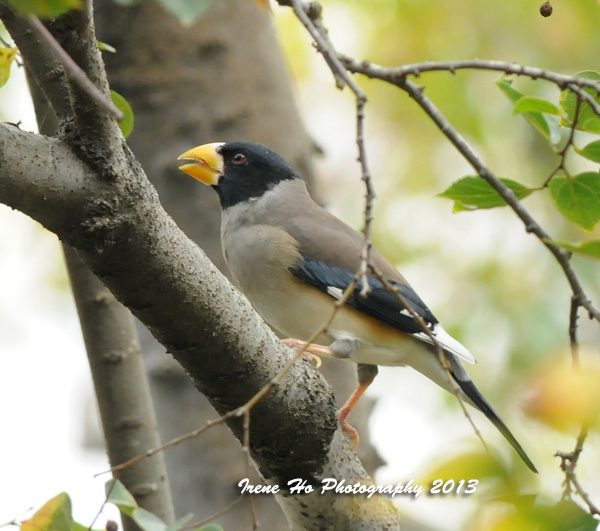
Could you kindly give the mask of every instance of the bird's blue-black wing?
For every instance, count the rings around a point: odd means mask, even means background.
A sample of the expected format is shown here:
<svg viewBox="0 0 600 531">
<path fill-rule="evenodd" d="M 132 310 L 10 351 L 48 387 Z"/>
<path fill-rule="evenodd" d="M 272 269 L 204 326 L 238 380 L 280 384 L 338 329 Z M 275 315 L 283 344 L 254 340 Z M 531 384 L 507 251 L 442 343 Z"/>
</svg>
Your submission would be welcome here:
<svg viewBox="0 0 600 531">
<path fill-rule="evenodd" d="M 394 292 L 386 288 L 380 280 L 373 277 L 368 277 L 369 289 L 367 296 L 361 296 L 362 282 L 358 282 L 356 287 L 346 302 L 350 306 L 394 327 L 403 332 L 411 334 L 418 334 L 423 333 L 423 329 L 420 325 L 407 310 L 405 306 Z M 330 266 L 321 261 L 306 259 L 302 264 L 290 269 L 295 277 L 338 299 L 351 283 L 356 273 L 337 267 Z M 412 310 L 423 319 L 428 326 L 433 327 L 439 322 L 426 305 L 410 287 L 389 279 L 389 283 L 395 287 Z"/>
</svg>

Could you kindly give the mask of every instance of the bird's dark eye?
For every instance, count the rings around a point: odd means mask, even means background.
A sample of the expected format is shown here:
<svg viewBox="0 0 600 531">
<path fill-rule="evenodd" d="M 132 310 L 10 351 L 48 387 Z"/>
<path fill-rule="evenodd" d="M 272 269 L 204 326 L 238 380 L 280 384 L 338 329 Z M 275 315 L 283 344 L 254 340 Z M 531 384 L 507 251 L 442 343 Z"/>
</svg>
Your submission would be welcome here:
<svg viewBox="0 0 600 531">
<path fill-rule="evenodd" d="M 238 153 L 234 155 L 232 160 L 234 164 L 238 165 L 242 164 L 246 162 L 246 157 L 245 155 L 241 153 Z"/>
</svg>

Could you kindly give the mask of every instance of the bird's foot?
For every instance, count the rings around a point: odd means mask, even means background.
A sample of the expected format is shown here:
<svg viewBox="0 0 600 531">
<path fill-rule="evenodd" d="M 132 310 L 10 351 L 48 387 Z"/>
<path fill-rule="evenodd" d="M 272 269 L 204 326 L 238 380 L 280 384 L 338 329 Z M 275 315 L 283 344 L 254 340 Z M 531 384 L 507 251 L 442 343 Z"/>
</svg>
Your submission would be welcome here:
<svg viewBox="0 0 600 531">
<path fill-rule="evenodd" d="M 315 364 L 315 367 L 317 370 L 321 368 L 322 362 L 321 358 L 317 355 L 313 354 L 309 352 L 304 352 L 303 354 L 303 358 L 310 362 Z"/>
<path fill-rule="evenodd" d="M 307 342 L 293 338 L 287 338 L 282 340 L 287 346 L 296 350 L 304 347 L 303 357 L 308 360 L 315 363 L 317 369 L 321 368 L 322 362 L 320 356 L 334 356 L 330 348 L 322 345 Z"/>
<path fill-rule="evenodd" d="M 342 429 L 350 439 L 351 443 L 350 449 L 354 449 L 358 445 L 360 437 L 358 431 L 352 426 L 346 420 L 351 410 L 343 406 L 338 412 L 338 416 L 340 424 Z"/>
<path fill-rule="evenodd" d="M 347 418 L 374 379 L 377 373 L 377 366 L 371 365 L 359 364 L 358 369 L 359 384 L 338 412 L 338 416 L 341 427 L 351 440 L 351 449 L 353 449 L 359 444 L 359 436 L 358 431 L 347 422 Z"/>
</svg>

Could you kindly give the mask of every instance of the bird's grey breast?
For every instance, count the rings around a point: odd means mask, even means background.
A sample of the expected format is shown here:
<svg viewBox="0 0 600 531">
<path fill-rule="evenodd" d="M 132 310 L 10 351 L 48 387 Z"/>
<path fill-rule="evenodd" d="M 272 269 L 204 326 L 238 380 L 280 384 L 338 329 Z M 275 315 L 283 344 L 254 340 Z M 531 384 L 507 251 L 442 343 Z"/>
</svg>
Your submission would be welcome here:
<svg viewBox="0 0 600 531">
<path fill-rule="evenodd" d="M 290 275 L 288 268 L 294 265 L 298 258 L 297 242 L 282 229 L 267 223 L 264 214 L 269 202 L 265 201 L 267 193 L 259 198 L 253 199 L 226 209 L 222 213 L 221 237 L 224 256 L 235 282 L 250 300 L 254 304 L 260 306 L 261 292 L 280 289 L 285 275 Z"/>
</svg>

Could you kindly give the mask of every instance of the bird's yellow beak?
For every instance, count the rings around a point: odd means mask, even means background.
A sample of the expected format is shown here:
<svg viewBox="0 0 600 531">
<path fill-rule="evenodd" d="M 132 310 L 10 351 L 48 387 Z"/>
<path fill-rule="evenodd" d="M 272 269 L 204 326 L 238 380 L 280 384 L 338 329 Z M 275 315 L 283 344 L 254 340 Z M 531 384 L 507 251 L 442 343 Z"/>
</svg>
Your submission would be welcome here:
<svg viewBox="0 0 600 531">
<path fill-rule="evenodd" d="M 185 173 L 209 186 L 214 186 L 218 185 L 219 179 L 223 175 L 224 167 L 224 161 L 222 155 L 217 152 L 217 148 L 223 144 L 219 142 L 202 145 L 194 148 L 184 153 L 178 157 L 178 160 L 183 160 L 188 162 L 178 167 Z"/>
</svg>

